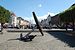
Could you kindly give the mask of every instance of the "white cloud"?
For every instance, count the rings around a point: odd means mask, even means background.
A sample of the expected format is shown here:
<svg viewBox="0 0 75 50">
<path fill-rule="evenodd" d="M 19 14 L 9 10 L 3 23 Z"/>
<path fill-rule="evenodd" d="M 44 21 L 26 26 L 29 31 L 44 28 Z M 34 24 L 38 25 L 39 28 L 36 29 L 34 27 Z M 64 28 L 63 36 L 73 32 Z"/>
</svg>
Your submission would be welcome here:
<svg viewBox="0 0 75 50">
<path fill-rule="evenodd" d="M 24 19 L 30 21 L 30 18 L 26 17 L 24 17 Z"/>
<path fill-rule="evenodd" d="M 50 13 L 50 16 L 54 16 L 56 14 L 54 13 L 48 12 L 48 16 Z"/>
<path fill-rule="evenodd" d="M 42 4 L 39 4 L 38 7 L 42 7 Z"/>
<path fill-rule="evenodd" d="M 56 15 L 53 13 L 48 12 L 46 15 L 41 16 L 37 16 L 38 20 L 40 21 L 44 19 L 48 19 L 47 18 L 49 14 L 52 16 Z M 35 21 L 33 15 L 32 17 L 28 18 L 30 17 L 25 17 L 24 19 L 29 21 L 34 24 L 35 24 Z"/>
</svg>

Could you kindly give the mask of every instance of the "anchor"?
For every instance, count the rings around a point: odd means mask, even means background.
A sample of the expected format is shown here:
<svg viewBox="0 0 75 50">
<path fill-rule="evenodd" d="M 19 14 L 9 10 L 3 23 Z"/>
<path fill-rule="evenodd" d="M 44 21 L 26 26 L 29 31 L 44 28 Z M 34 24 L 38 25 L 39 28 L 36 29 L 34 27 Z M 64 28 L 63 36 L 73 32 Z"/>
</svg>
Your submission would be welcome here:
<svg viewBox="0 0 75 50">
<path fill-rule="evenodd" d="M 31 32 L 34 32 L 32 31 L 30 32 L 23 37 L 22 32 L 20 35 L 20 39 L 25 41 L 29 41 L 27 40 L 32 41 L 32 38 L 33 40 L 35 36 L 36 38 L 36 35 L 31 35 L 30 36 Z M 41 27 L 35 14 L 35 12 L 32 12 L 35 22 L 42 36 L 44 36 L 43 32 Z"/>
</svg>

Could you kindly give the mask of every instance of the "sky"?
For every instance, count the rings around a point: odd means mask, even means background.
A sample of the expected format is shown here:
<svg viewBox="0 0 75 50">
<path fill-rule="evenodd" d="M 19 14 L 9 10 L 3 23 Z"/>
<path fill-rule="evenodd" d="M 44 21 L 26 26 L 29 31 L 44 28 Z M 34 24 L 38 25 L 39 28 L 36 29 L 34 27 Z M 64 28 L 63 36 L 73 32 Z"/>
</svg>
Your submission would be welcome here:
<svg viewBox="0 0 75 50">
<path fill-rule="evenodd" d="M 32 12 L 34 11 L 35 12 L 37 17 L 39 20 L 46 19 L 49 14 L 52 16 L 53 16 L 67 9 L 73 4 L 75 3 L 75 0 L 0 0 L 0 5 L 4 7 L 10 11 L 15 13 L 17 15 L 15 16 L 21 17 L 26 20 L 30 21 L 34 23 Z"/>
</svg>

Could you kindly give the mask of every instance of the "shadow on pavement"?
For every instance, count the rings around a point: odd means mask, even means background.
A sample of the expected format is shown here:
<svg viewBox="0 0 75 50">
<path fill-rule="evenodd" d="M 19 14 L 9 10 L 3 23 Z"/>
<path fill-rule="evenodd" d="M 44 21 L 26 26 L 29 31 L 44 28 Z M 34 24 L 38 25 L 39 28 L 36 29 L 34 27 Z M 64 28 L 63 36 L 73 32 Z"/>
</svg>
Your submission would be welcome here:
<svg viewBox="0 0 75 50">
<path fill-rule="evenodd" d="M 32 32 L 33 31 L 29 32 L 24 36 L 21 34 L 23 33 L 21 33 L 19 38 L 14 39 L 10 39 L 7 41 L 15 40 L 19 40 L 25 42 L 33 41 L 31 40 L 33 39 L 37 36 L 35 35 L 30 35 Z"/>
<path fill-rule="evenodd" d="M 66 32 L 48 32 L 48 33 L 56 38 L 58 38 L 58 40 L 62 40 L 60 41 L 67 43 L 69 45 L 67 46 L 74 47 L 75 47 L 75 37 L 73 36 L 66 35 Z"/>
<path fill-rule="evenodd" d="M 30 40 L 22 40 L 19 38 L 15 38 L 17 39 L 10 39 L 7 41 L 17 40 L 25 42 L 30 42 Z"/>
<path fill-rule="evenodd" d="M 3 33 L 4 32 L 0 32 L 1 36 Z"/>
</svg>

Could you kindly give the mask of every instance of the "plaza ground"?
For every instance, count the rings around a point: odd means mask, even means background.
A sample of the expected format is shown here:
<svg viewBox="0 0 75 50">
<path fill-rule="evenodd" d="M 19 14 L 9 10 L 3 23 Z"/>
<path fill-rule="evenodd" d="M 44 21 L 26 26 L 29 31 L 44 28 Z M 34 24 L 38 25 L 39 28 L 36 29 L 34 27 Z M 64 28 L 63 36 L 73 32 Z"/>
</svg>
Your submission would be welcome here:
<svg viewBox="0 0 75 50">
<path fill-rule="evenodd" d="M 19 35 L 20 35 L 20 33 L 23 33 L 23 35 L 25 35 L 30 32 L 7 32 L 7 31 L 3 31 L 3 34 L 0 34 L 0 50 L 75 50 L 75 45 L 73 47 L 69 45 L 68 43 L 63 41 L 62 38 L 68 38 L 63 36 L 66 36 L 66 35 L 64 35 L 62 32 L 61 34 L 57 32 L 54 32 L 54 33 L 53 32 L 43 32 L 44 33 L 44 36 L 41 35 L 40 32 L 32 32 L 31 34 L 33 35 L 38 35 L 34 38 L 33 41 L 25 42 L 24 41 L 21 41 L 19 40 Z M 62 37 L 60 41 L 60 38 L 58 36 Z M 60 35 L 59 34 L 60 34 Z M 70 38 L 70 37 L 69 37 Z M 71 40 L 71 39 L 70 39 Z M 75 44 L 75 43 L 74 43 Z"/>
</svg>

